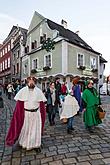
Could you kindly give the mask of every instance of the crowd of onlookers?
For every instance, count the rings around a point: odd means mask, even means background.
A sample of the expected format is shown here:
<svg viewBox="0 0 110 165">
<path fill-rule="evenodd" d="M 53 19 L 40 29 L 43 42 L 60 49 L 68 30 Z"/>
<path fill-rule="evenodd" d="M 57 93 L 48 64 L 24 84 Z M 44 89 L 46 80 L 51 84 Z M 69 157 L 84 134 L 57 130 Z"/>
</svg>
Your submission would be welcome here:
<svg viewBox="0 0 110 165">
<path fill-rule="evenodd" d="M 99 104 L 100 100 L 99 101 L 99 96 L 94 87 L 93 86 L 93 82 L 92 80 L 86 81 L 89 83 L 84 85 L 83 86 L 83 91 L 81 91 L 80 77 L 77 77 L 73 79 L 72 84 L 73 82 L 71 89 L 69 89 L 67 82 L 60 83 L 60 78 L 56 78 L 54 82 L 50 82 L 48 87 L 47 88 L 43 90 L 44 95 L 45 95 L 47 100 L 46 105 L 46 110 L 48 115 L 48 119 L 50 126 L 51 126 L 55 125 L 55 121 L 56 113 L 59 113 L 61 119 L 61 113 L 64 115 L 65 113 L 65 118 L 67 118 L 68 134 L 73 129 L 72 125 L 73 125 L 73 116 L 75 115 L 77 114 L 78 115 L 83 112 L 84 112 L 84 120 L 85 124 L 87 122 L 86 126 L 91 128 L 91 125 L 94 125 L 95 118 L 97 117 L 97 114 L 95 114 L 94 113 L 95 112 L 96 113 L 96 108 Z M 14 83 L 15 82 L 6 83 L 2 86 L 0 86 L 0 96 L 2 93 L 2 89 L 3 87 L 3 91 L 10 100 L 13 97 L 17 94 L 19 90 L 26 86 L 26 82 L 22 81 L 22 82 L 17 81 Z M 69 118 L 68 116 L 70 112 L 74 114 L 72 117 L 72 115 L 71 114 Z M 61 108 L 62 110 L 66 109 L 66 112 L 63 111 L 63 113 L 61 112 Z M 100 122 L 96 119 L 96 122 L 95 125 Z M 93 119 L 90 117 L 94 115 L 94 119 Z M 93 122 L 89 123 L 90 119 Z M 92 107 L 92 109 L 89 108 Z M 77 108 L 77 112 L 74 111 L 76 111 Z M 83 111 L 87 110 L 86 111 L 86 112 Z M 68 128 L 71 127 L 71 129 Z M 93 96 L 93 101 L 92 99 Z M 77 104 L 76 102 L 77 100 Z M 64 120 L 64 116 L 63 117 Z M 88 115 L 88 119 L 87 117 Z"/>
<path fill-rule="evenodd" d="M 10 99 L 11 101 L 11 98 L 15 96 L 18 92 L 19 90 L 25 86 L 27 85 L 23 82 L 25 81 L 21 81 L 21 82 L 17 80 L 16 82 L 7 82 L 9 83 L 6 82 L 2 85 L 0 86 L 3 88 L 3 92 L 5 93 L 9 100 Z"/>
</svg>

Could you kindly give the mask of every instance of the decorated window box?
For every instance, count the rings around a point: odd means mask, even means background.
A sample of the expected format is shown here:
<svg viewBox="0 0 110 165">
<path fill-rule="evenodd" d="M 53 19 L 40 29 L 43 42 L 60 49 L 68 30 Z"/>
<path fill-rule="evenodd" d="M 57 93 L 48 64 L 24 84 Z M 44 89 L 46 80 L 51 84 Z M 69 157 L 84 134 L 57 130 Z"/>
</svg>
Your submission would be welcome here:
<svg viewBox="0 0 110 165">
<path fill-rule="evenodd" d="M 97 72 L 99 70 L 94 68 L 90 71 L 95 72 Z"/>
<path fill-rule="evenodd" d="M 47 66 L 43 67 L 43 70 L 46 71 L 51 69 L 50 66 Z"/>
<path fill-rule="evenodd" d="M 37 72 L 37 70 L 36 69 L 32 69 L 31 72 L 32 74 L 36 74 Z"/>
<path fill-rule="evenodd" d="M 85 70 L 87 68 L 84 66 L 79 66 L 78 69 Z"/>
</svg>

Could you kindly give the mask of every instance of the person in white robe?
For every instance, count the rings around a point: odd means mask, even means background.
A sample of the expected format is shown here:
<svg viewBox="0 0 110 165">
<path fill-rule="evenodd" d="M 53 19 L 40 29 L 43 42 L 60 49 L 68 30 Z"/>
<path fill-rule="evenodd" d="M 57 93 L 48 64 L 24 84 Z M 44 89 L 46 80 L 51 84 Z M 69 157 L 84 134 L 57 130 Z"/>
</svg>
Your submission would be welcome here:
<svg viewBox="0 0 110 165">
<path fill-rule="evenodd" d="M 77 113 L 78 109 L 79 111 L 79 106 L 77 101 L 73 95 L 72 91 L 71 89 L 65 98 L 63 103 L 62 104 L 62 112 L 60 116 L 60 120 L 67 119 L 67 133 L 71 134 L 72 132 L 73 129 L 74 131 L 73 125 L 73 121 L 74 117 Z"/>
<path fill-rule="evenodd" d="M 28 77 L 27 80 L 27 86 L 23 88 L 18 92 L 14 98 L 17 101 L 24 101 L 24 112 L 25 110 L 24 117 L 24 121 L 19 137 L 18 142 L 19 140 L 19 145 L 28 150 L 35 149 L 37 150 L 35 151 L 41 151 L 41 117 L 40 111 L 39 104 L 41 101 L 45 102 L 46 100 L 46 99 L 43 93 L 36 85 L 36 79 L 32 77 Z"/>
</svg>

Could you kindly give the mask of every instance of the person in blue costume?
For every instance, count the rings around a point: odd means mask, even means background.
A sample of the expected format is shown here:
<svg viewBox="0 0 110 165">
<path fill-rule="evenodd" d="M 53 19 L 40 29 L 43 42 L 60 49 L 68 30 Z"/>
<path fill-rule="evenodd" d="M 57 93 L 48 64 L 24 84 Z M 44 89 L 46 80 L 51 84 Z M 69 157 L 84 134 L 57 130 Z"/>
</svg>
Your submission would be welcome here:
<svg viewBox="0 0 110 165">
<path fill-rule="evenodd" d="M 79 83 L 80 78 L 78 77 L 77 77 L 73 79 L 73 87 L 72 88 L 74 96 L 78 102 L 80 108 L 79 109 L 78 113 L 77 114 L 78 114 L 83 111 L 82 110 L 81 97 L 81 87 Z"/>
</svg>

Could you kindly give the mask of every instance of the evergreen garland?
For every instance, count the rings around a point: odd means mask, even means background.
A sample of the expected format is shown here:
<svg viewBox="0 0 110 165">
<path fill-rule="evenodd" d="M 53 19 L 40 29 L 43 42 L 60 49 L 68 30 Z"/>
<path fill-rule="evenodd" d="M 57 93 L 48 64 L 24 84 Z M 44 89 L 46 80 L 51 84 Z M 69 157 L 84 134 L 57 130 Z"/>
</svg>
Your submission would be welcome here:
<svg viewBox="0 0 110 165">
<path fill-rule="evenodd" d="M 50 52 L 50 51 L 55 49 L 55 41 L 52 41 L 51 38 L 46 38 L 48 39 L 44 41 L 42 45 L 42 49 L 44 49 L 48 52 Z"/>
</svg>

